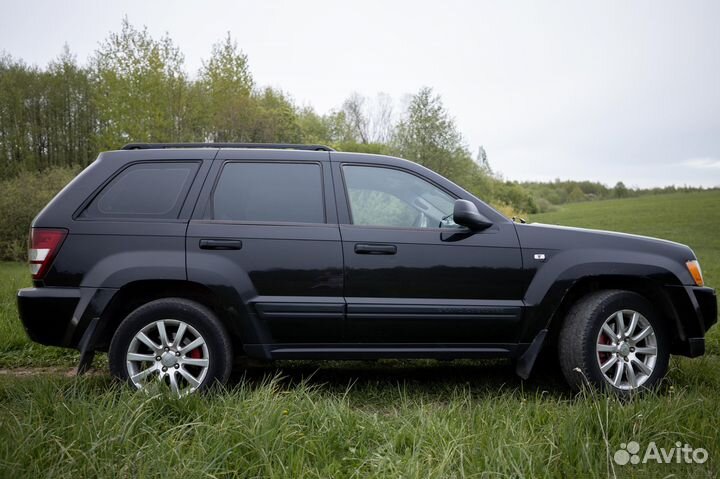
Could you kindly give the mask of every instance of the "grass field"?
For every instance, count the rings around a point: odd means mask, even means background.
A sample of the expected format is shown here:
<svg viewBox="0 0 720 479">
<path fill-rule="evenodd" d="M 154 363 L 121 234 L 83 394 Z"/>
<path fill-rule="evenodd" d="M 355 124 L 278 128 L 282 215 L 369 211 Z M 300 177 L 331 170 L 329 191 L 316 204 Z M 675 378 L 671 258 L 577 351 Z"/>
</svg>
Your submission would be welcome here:
<svg viewBox="0 0 720 479">
<path fill-rule="evenodd" d="M 535 377 L 525 383 L 514 376 L 511 365 L 501 362 L 458 361 L 450 363 L 430 361 L 329 362 L 288 362 L 270 366 L 255 366 L 239 371 L 225 391 L 181 400 L 135 393 L 114 383 L 103 371 L 83 378 L 65 377 L 77 357 L 74 353 L 30 345 L 16 319 L 14 290 L 29 283 L 25 265 L 1 264 L 0 269 L 0 477 L 400 477 L 717 477 L 720 470 L 720 352 L 717 329 L 711 332 L 710 354 L 698 359 L 674 358 L 668 378 L 659 391 L 625 402 L 588 392 L 573 396 L 555 377 Z M 696 249 L 709 285 L 720 285 L 720 191 L 567 205 L 560 211 L 530 218 L 534 221 L 616 230 L 658 236 L 686 243 Z M 621 443 L 639 441 L 642 453 L 652 440 L 660 448 L 671 449 L 677 442 L 708 450 L 705 464 L 655 463 L 619 466 L 611 460 Z"/>
</svg>

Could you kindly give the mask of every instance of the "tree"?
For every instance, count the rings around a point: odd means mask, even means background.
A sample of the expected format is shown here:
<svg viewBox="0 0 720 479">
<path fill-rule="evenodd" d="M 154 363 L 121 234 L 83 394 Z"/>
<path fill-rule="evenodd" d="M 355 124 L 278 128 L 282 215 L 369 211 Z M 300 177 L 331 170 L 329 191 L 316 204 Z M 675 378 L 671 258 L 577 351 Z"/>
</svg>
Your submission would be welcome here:
<svg viewBox="0 0 720 479">
<path fill-rule="evenodd" d="M 361 143 L 366 144 L 370 142 L 370 123 L 367 112 L 366 103 L 366 98 L 354 92 L 343 104 L 342 111 L 347 122 L 348 128 L 355 140 Z"/>
<path fill-rule="evenodd" d="M 266 88 L 250 97 L 252 101 L 249 119 L 251 127 L 249 140 L 254 142 L 289 143 L 302 143 L 302 133 L 295 108 L 291 101 L 282 91 L 270 88 Z"/>
<path fill-rule="evenodd" d="M 628 197 L 629 193 L 628 189 L 622 181 L 618 181 L 620 182 L 617 182 L 613 189 L 613 193 L 615 197 L 619 198 L 623 198 Z"/>
<path fill-rule="evenodd" d="M 183 68 L 184 57 L 167 35 L 159 40 L 152 39 L 146 28 L 136 30 L 125 17 L 120 33 L 111 33 L 96 52 L 91 61 L 95 84 L 95 101 L 98 111 L 101 149 L 117 148 L 123 143 L 133 141 L 187 141 L 187 134 L 184 127 L 187 123 L 188 81 Z"/>
<path fill-rule="evenodd" d="M 316 144 L 328 144 L 333 143 L 332 139 L 330 122 L 326 116 L 320 115 L 310 106 L 306 106 L 298 111 L 297 116 L 297 121 L 301 137 L 304 142 Z"/>
<path fill-rule="evenodd" d="M 439 96 L 435 95 L 430 88 L 423 88 L 411 99 L 407 112 L 397 127 L 394 134 L 393 143 L 398 155 L 417 162 L 445 176 L 455 180 L 462 180 L 462 175 L 471 170 L 474 164 L 458 130 L 454 122 L 445 109 Z"/>
<path fill-rule="evenodd" d="M 61 55 L 43 70 L 29 66 L 6 55 L 0 57 L 0 165 L 0 177 L 12 176 L 23 169 L 41 170 L 51 166 L 86 164 L 95 156 L 95 110 L 92 98 L 92 87 L 86 70 L 79 66 L 66 45 Z"/>
<path fill-rule="evenodd" d="M 47 108 L 48 164 L 52 166 L 62 166 L 85 165 L 93 161 L 97 153 L 95 122 L 97 113 L 94 101 L 93 87 L 87 70 L 78 66 L 75 56 L 71 54 L 69 48 L 66 44 L 60 56 L 49 64 L 47 74 L 47 89 L 45 94 L 47 99 Z"/>
<path fill-rule="evenodd" d="M 200 72 L 199 85 L 205 97 L 206 102 L 207 122 L 206 140 L 211 141 L 225 141 L 234 142 L 251 141 L 253 136 L 252 114 L 255 106 L 251 96 L 254 87 L 254 83 L 249 68 L 247 57 L 239 48 L 228 32 L 224 40 L 213 45 L 210 59 L 204 63 Z"/>
<path fill-rule="evenodd" d="M 387 143 L 391 137 L 394 129 L 393 118 L 393 105 L 392 100 L 387 94 L 379 93 L 373 100 L 356 92 L 343 102 L 342 108 L 335 119 L 345 124 L 338 130 L 342 131 L 342 138 L 337 138 L 341 142 L 347 143 L 354 142 L 366 145 L 372 143 Z"/>
<path fill-rule="evenodd" d="M 0 165 L 0 176 L 4 178 L 16 174 L 23 166 L 40 167 L 39 156 L 42 152 L 35 146 L 36 142 L 31 117 L 31 113 L 40 96 L 37 86 L 37 80 L 41 73 L 37 69 L 29 67 L 21 61 L 13 59 L 10 55 L 4 54 L 0 58 L 0 151 L 2 155 L 2 165 Z"/>
<path fill-rule="evenodd" d="M 476 162 L 482 170 L 488 174 L 492 174 L 492 170 L 490 166 L 487 154 L 485 148 L 481 145 L 478 149 L 478 153 L 476 158 Z"/>
</svg>

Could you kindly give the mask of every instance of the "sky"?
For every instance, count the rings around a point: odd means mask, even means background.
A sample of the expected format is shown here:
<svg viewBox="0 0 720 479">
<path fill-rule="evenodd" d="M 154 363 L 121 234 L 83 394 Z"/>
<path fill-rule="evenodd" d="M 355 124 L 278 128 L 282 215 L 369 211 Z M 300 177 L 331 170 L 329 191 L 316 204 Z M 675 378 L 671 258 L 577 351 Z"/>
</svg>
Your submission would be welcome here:
<svg viewBox="0 0 720 479">
<path fill-rule="evenodd" d="M 135 26 L 145 26 L 155 38 L 167 33 L 184 53 L 187 72 L 195 74 L 215 43 L 229 32 L 247 56 L 256 84 L 281 88 L 300 105 L 311 105 L 321 114 L 336 108 L 353 92 L 372 97 L 383 92 L 393 97 L 399 110 L 403 99 L 427 85 L 439 94 L 473 153 L 483 144 L 492 168 L 511 180 L 589 179 L 612 185 L 621 180 L 628 186 L 696 185 L 720 187 L 720 1 L 673 0 L 533 1 L 259 1 L 123 1 L 1 0 L 0 50 L 40 67 L 59 55 L 66 42 L 82 64 L 111 31 L 119 31 L 123 15 Z"/>
</svg>

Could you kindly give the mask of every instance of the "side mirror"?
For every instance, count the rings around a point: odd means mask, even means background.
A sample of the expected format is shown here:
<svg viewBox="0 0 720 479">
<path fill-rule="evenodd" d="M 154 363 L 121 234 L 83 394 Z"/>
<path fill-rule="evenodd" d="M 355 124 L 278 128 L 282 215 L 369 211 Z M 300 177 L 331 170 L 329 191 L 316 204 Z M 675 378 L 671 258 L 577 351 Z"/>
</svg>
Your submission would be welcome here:
<svg viewBox="0 0 720 479">
<path fill-rule="evenodd" d="M 491 221 L 479 212 L 475 204 L 466 200 L 459 199 L 454 202 L 453 220 L 456 224 L 464 226 L 474 231 L 483 230 L 493 225 Z"/>
</svg>

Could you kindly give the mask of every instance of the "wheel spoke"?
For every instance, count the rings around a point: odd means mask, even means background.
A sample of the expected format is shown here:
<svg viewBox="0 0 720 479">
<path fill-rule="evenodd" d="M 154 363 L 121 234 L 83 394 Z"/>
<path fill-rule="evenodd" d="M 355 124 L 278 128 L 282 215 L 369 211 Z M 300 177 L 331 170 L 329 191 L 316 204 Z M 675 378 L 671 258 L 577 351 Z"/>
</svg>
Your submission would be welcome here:
<svg viewBox="0 0 720 479">
<path fill-rule="evenodd" d="M 186 351 L 191 351 L 196 348 L 200 346 L 205 344 L 205 343 L 202 337 L 197 338 L 181 348 L 177 348 L 182 354 Z"/>
<path fill-rule="evenodd" d="M 618 336 L 607 323 L 604 323 L 602 328 L 605 333 L 610 337 L 613 342 L 617 342 L 619 340 Z"/>
<path fill-rule="evenodd" d="M 184 365 L 191 366 L 196 366 L 207 367 L 209 363 L 208 359 L 183 358 L 180 362 Z"/>
<path fill-rule="evenodd" d="M 187 371 L 185 369 L 181 368 L 177 370 L 189 383 L 190 383 L 192 387 L 196 388 L 199 386 L 200 382 Z"/>
<path fill-rule="evenodd" d="M 178 395 L 179 395 L 180 391 L 177 380 L 177 370 L 172 370 L 169 374 L 170 384 L 173 394 Z"/>
<path fill-rule="evenodd" d="M 185 332 L 187 328 L 187 324 L 183 322 L 181 322 L 176 333 L 173 343 L 173 346 L 176 347 L 180 346 L 182 340 Z"/>
<path fill-rule="evenodd" d="M 626 332 L 625 336 L 627 337 L 631 337 L 635 330 L 637 326 L 639 319 L 639 313 L 635 312 L 633 312 L 630 324 L 627 329 Z"/>
<path fill-rule="evenodd" d="M 162 349 L 162 346 L 157 344 L 148 337 L 145 333 L 141 331 L 136 336 L 137 339 L 145 344 L 145 345 L 154 350 L 158 350 Z"/>
<path fill-rule="evenodd" d="M 637 358 L 633 358 L 632 363 L 637 366 L 638 369 L 644 374 L 648 376 L 650 376 L 653 370 L 644 363 L 638 359 Z"/>
<path fill-rule="evenodd" d="M 625 368 L 626 374 L 631 387 L 636 389 L 637 385 L 637 381 L 636 380 L 634 368 L 633 369 L 632 363 L 628 363 Z"/>
<path fill-rule="evenodd" d="M 638 354 L 656 355 L 657 353 L 657 348 L 648 346 L 649 347 L 636 347 L 635 349 L 635 353 Z"/>
<path fill-rule="evenodd" d="M 639 334 L 633 337 L 632 336 L 632 340 L 635 344 L 636 343 L 642 340 L 651 334 L 652 334 L 653 330 L 652 326 L 647 326 L 646 328 L 642 330 Z"/>
<path fill-rule="evenodd" d="M 156 366 L 151 366 L 139 372 L 131 377 L 132 382 L 138 385 L 140 381 L 144 379 L 148 376 L 157 371 L 157 370 Z"/>
<path fill-rule="evenodd" d="M 619 387 L 624 373 L 624 368 L 625 366 L 623 361 L 619 361 L 618 364 L 613 380 L 613 385 L 617 387 Z"/>
<path fill-rule="evenodd" d="M 601 344 L 597 344 L 597 352 L 607 352 L 612 353 L 617 351 L 617 347 L 615 345 Z"/>
<path fill-rule="evenodd" d="M 625 327 L 623 313 L 622 311 L 618 311 L 616 315 L 616 320 L 617 326 L 618 336 L 624 336 L 625 331 Z"/>
<path fill-rule="evenodd" d="M 607 373 L 617 362 L 618 360 L 618 356 L 614 356 L 601 366 L 601 370 L 603 374 Z"/>
<path fill-rule="evenodd" d="M 158 330 L 159 335 L 161 342 L 161 346 L 164 347 L 169 347 L 170 343 L 168 338 L 164 320 L 161 320 L 156 322 L 156 326 Z"/>
<path fill-rule="evenodd" d="M 127 360 L 130 361 L 151 362 L 155 360 L 155 356 L 152 354 L 146 354 L 132 353 L 132 352 L 127 354 Z"/>
</svg>

